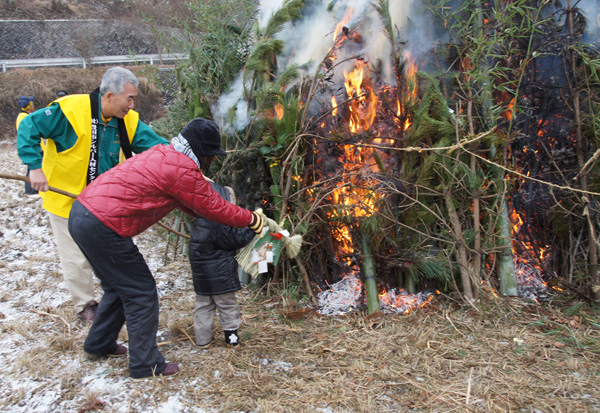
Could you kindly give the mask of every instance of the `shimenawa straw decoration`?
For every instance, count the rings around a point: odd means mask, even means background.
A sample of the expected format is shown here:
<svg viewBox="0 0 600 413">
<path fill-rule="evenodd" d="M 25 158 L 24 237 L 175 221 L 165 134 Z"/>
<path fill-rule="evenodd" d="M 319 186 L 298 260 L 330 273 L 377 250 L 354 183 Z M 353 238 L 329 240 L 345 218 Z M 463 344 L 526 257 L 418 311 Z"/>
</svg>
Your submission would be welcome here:
<svg viewBox="0 0 600 413">
<path fill-rule="evenodd" d="M 240 250 L 236 256 L 236 260 L 242 269 L 253 277 L 255 277 L 260 273 L 267 272 L 268 263 L 276 266 L 281 255 L 282 250 L 286 250 L 286 255 L 290 258 L 294 258 L 299 254 L 303 241 L 302 236 L 298 234 L 291 236 L 288 231 L 282 228 L 273 220 L 263 215 L 266 224 L 261 234 L 256 236 L 249 244 Z"/>
</svg>

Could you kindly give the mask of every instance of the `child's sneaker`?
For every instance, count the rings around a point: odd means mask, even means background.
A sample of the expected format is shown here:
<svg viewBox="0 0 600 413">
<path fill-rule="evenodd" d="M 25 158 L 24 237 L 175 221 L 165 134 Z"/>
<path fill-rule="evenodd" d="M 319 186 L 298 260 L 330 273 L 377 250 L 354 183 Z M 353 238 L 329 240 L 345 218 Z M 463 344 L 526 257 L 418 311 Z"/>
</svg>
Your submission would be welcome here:
<svg viewBox="0 0 600 413">
<path fill-rule="evenodd" d="M 239 343 L 239 336 L 237 330 L 224 330 L 225 338 L 225 343 L 229 346 L 237 346 Z"/>
</svg>

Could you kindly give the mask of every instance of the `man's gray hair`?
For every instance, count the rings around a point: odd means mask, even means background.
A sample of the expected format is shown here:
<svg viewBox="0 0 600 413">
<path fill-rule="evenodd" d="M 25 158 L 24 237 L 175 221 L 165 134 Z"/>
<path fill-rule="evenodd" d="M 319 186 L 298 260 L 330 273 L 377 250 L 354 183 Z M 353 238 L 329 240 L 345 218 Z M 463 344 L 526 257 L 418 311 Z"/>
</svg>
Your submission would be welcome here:
<svg viewBox="0 0 600 413">
<path fill-rule="evenodd" d="M 132 84 L 137 88 L 139 85 L 139 79 L 130 71 L 122 67 L 113 67 L 107 70 L 103 76 L 100 86 L 100 95 L 103 96 L 107 93 L 110 92 L 117 95 L 123 92 L 126 84 Z"/>
</svg>

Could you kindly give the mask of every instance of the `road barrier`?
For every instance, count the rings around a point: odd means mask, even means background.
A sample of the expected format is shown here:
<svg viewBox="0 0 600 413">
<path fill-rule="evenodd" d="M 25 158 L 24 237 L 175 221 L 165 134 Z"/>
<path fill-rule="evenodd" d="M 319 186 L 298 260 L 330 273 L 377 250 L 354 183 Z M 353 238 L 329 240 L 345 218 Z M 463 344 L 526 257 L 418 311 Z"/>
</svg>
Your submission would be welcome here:
<svg viewBox="0 0 600 413">
<path fill-rule="evenodd" d="M 178 60 L 188 59 L 188 55 L 183 53 L 176 53 L 174 54 L 157 54 L 137 55 L 95 56 L 88 59 L 82 58 L 54 58 L 32 59 L 1 60 L 2 70 L 4 73 L 10 68 L 29 67 L 27 68 L 40 67 L 65 66 L 80 66 L 85 68 L 89 65 L 122 64 L 124 63 L 143 64 L 148 64 L 153 65 L 156 63 L 160 64 L 166 61 L 172 62 Z"/>
</svg>

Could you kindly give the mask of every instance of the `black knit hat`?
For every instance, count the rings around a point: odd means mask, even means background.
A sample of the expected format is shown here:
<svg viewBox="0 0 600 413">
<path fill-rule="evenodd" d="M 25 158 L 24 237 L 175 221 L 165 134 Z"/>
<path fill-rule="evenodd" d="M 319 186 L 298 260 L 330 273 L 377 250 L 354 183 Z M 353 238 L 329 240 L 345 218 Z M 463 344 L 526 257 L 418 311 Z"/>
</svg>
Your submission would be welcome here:
<svg viewBox="0 0 600 413">
<path fill-rule="evenodd" d="M 221 147 L 221 137 L 217 125 L 212 121 L 202 118 L 195 118 L 188 123 L 181 132 L 181 134 L 188 142 L 193 152 L 197 157 L 204 156 L 225 155 L 226 153 Z"/>
</svg>

